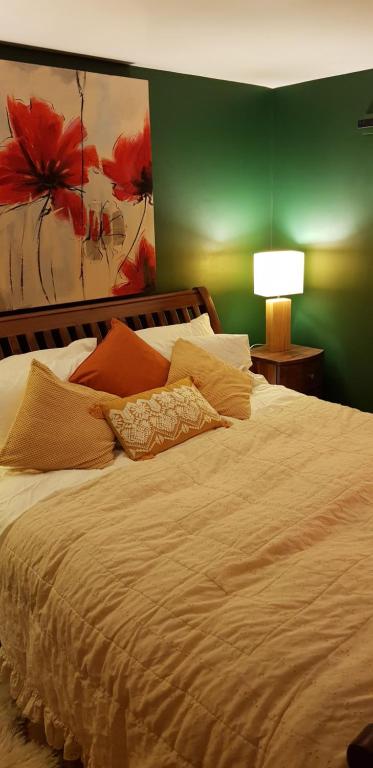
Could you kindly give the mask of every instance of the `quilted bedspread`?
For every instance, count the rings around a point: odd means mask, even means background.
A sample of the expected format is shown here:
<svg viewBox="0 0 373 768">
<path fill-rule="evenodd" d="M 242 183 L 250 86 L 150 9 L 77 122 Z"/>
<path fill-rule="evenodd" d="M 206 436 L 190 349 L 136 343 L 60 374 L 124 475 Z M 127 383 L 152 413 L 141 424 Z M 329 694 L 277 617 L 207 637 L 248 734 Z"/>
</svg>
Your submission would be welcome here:
<svg viewBox="0 0 373 768">
<path fill-rule="evenodd" d="M 51 496 L 24 514 L 11 528 L 0 551 L 0 635 L 4 668 L 10 673 L 12 691 L 26 715 L 45 724 L 48 740 L 72 759 L 81 751 L 86 768 L 343 768 L 346 745 L 373 716 L 373 416 L 301 396 L 285 406 L 264 408 L 255 419 L 200 436 L 149 461 L 131 465 L 83 486 Z"/>
</svg>

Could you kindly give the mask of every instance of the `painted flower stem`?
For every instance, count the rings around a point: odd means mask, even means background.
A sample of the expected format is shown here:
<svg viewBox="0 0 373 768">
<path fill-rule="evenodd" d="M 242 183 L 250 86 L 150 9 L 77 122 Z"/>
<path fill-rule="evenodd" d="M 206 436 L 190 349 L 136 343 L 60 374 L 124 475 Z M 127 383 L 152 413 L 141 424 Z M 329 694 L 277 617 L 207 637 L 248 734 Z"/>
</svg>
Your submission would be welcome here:
<svg viewBox="0 0 373 768">
<path fill-rule="evenodd" d="M 47 302 L 50 303 L 50 299 L 49 298 L 44 284 L 41 266 L 41 239 L 42 225 L 45 215 L 50 212 L 46 210 L 48 209 L 49 204 L 51 196 L 49 193 L 46 197 L 38 218 L 37 236 L 37 255 L 38 271 L 40 283 L 44 296 Z M 53 284 L 54 286 L 54 279 Z"/>
<path fill-rule="evenodd" d="M 80 100 L 80 125 L 81 137 L 80 141 L 81 147 L 81 182 L 79 191 L 81 200 L 81 227 L 84 228 L 84 179 L 85 175 L 84 158 L 84 126 L 83 122 L 84 102 L 84 91 L 86 80 L 86 72 L 83 73 L 83 81 L 81 81 L 81 73 L 76 69 L 76 79 Z M 83 299 L 86 299 L 85 292 L 84 265 L 84 254 L 85 254 L 83 241 L 82 237 L 80 251 L 80 278 L 82 289 Z"/>
<path fill-rule="evenodd" d="M 145 196 L 144 201 L 143 212 L 134 238 L 130 247 L 120 265 L 117 271 L 115 281 L 118 279 L 122 270 L 123 266 L 129 257 L 136 243 L 140 233 L 143 222 L 145 217 L 147 206 L 147 199 Z"/>
</svg>

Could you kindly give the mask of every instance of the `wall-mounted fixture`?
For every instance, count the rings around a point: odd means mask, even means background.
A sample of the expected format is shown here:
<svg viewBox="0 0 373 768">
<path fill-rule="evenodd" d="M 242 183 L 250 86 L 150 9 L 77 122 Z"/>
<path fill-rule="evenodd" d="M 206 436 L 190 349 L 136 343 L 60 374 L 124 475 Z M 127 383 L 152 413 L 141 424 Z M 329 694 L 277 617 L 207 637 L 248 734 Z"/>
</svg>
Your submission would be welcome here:
<svg viewBox="0 0 373 768">
<path fill-rule="evenodd" d="M 259 252 L 254 254 L 254 294 L 268 297 L 266 301 L 266 346 L 270 352 L 285 351 L 291 347 L 291 299 L 283 296 L 303 293 L 304 271 L 304 252 L 284 250 L 276 251 Z"/>
<path fill-rule="evenodd" d="M 368 108 L 364 117 L 358 120 L 357 127 L 363 135 L 368 135 L 373 133 L 373 102 L 371 102 L 368 107 Z"/>
</svg>

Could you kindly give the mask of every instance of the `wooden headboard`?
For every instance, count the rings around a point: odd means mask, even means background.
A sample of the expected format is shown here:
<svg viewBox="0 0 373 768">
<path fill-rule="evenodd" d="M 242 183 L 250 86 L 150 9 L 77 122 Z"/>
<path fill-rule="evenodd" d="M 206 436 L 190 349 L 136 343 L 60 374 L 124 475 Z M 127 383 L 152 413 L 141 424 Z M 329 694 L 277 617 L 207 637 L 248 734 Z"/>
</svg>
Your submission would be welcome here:
<svg viewBox="0 0 373 768">
<path fill-rule="evenodd" d="M 96 337 L 100 342 L 110 327 L 111 318 L 116 317 L 124 321 L 134 330 L 150 327 L 169 325 L 189 321 L 204 312 L 208 312 L 214 332 L 221 332 L 221 325 L 213 301 L 207 289 L 202 286 L 188 290 L 113 301 L 87 303 L 61 308 L 51 308 L 17 312 L 0 317 L 0 359 L 15 354 L 49 348 L 64 346 L 79 338 Z"/>
</svg>

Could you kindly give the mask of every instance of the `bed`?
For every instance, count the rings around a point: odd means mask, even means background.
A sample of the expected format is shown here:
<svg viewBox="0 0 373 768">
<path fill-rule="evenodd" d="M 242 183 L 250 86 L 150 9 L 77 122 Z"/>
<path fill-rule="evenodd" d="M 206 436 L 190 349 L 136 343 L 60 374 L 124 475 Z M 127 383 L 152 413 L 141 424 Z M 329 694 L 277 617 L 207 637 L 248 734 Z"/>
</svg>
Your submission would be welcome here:
<svg viewBox="0 0 373 768">
<path fill-rule="evenodd" d="M 373 629 L 373 416 L 267 384 L 262 377 L 253 377 L 252 418 L 199 436 L 161 454 L 153 461 L 131 462 L 119 453 L 111 468 L 22 475 L 2 469 L 0 478 L 0 632 L 2 669 L 10 677 L 12 694 L 26 717 L 44 726 L 48 744 L 63 750 L 66 760 L 81 758 L 86 768 L 343 768 L 347 743 L 372 719 L 373 677 L 370 654 Z M 82 336 L 103 337 L 113 314 L 125 320 L 132 329 L 187 321 L 207 311 L 215 332 L 222 330 L 215 308 L 206 288 L 169 294 L 0 317 L 1 356 L 64 344 Z"/>
</svg>

